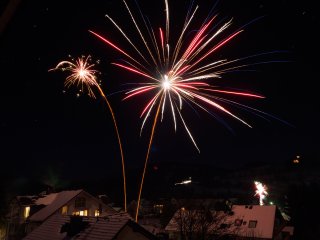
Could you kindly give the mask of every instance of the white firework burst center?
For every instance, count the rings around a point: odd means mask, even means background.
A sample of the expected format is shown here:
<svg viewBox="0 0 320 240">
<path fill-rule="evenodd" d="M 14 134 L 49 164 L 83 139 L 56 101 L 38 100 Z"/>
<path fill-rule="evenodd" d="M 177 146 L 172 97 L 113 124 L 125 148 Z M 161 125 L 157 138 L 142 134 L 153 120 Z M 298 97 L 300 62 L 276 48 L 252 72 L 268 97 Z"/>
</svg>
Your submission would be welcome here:
<svg viewBox="0 0 320 240">
<path fill-rule="evenodd" d="M 85 69 L 80 69 L 78 73 L 79 76 L 81 77 L 85 77 L 88 73 Z"/>
<path fill-rule="evenodd" d="M 172 80 L 170 79 L 169 79 L 168 75 L 164 75 L 162 83 L 162 86 L 164 90 L 170 90 L 172 84 Z"/>
</svg>

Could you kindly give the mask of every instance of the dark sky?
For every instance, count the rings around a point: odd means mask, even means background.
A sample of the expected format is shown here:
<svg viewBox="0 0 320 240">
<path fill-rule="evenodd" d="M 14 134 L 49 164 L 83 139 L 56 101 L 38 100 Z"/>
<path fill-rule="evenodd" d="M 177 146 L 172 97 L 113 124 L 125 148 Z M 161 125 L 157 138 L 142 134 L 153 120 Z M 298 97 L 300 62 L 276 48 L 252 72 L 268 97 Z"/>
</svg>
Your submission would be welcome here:
<svg viewBox="0 0 320 240">
<path fill-rule="evenodd" d="M 89 29 L 95 30 L 130 51 L 130 47 L 105 17 L 107 13 L 120 23 L 132 39 L 138 39 L 123 3 L 118 0 L 91 1 L 22 1 L 0 37 L 1 95 L 0 142 L 1 150 L 0 154 L 1 162 L 0 173 L 3 178 L 24 181 L 34 177 L 45 181 L 52 175 L 64 178 L 94 178 L 100 175 L 120 174 L 120 159 L 117 142 L 110 114 L 102 99 L 93 100 L 86 96 L 77 97 L 74 88 L 63 92 L 64 73 L 47 71 L 60 61 L 67 59 L 69 54 L 75 57 L 89 54 L 101 63 L 96 67 L 101 73 L 102 88 L 107 95 L 125 89 L 128 81 L 144 81 L 140 77 L 123 71 L 109 64 L 123 57 L 90 34 Z M 252 62 L 272 62 L 266 64 L 249 66 L 250 71 L 229 73 L 223 76 L 223 83 L 231 88 L 240 88 L 263 94 L 267 99 L 232 98 L 237 101 L 257 108 L 291 124 L 286 124 L 274 118 L 263 119 L 238 109 L 230 108 L 252 125 L 253 130 L 223 114 L 218 114 L 234 131 L 229 131 L 225 126 L 200 109 L 197 113 L 185 106 L 184 115 L 202 153 L 197 152 L 180 122 L 176 134 L 170 117 L 158 124 L 150 157 L 150 165 L 157 165 L 169 161 L 178 161 L 182 163 L 207 163 L 231 168 L 253 162 L 283 163 L 301 154 L 302 159 L 319 160 L 319 126 L 318 73 L 319 39 L 316 35 L 319 25 L 318 12 L 314 1 L 256 0 L 237 1 L 233 0 L 222 0 L 215 7 L 219 20 L 225 21 L 234 18 L 229 33 L 260 17 L 264 17 L 244 27 L 245 31 L 214 55 L 212 59 L 226 58 L 231 59 L 265 52 L 280 51 L 271 55 L 254 58 Z M 146 100 L 142 96 L 128 101 L 121 101 L 123 93 L 108 96 L 118 121 L 128 168 L 142 169 L 151 127 L 149 121 L 140 139 L 139 134 L 141 122 L 139 115 Z M 156 29 L 160 26 L 164 27 L 164 1 L 140 1 L 141 9 Z M 180 32 L 189 1 L 170 0 L 169 4 L 172 36 Z M 196 30 L 214 5 L 214 1 L 198 0 L 199 10 L 191 29 Z M 127 0 L 136 15 L 138 13 L 133 1 Z M 0 4 L 2 13 L 6 4 Z"/>
</svg>

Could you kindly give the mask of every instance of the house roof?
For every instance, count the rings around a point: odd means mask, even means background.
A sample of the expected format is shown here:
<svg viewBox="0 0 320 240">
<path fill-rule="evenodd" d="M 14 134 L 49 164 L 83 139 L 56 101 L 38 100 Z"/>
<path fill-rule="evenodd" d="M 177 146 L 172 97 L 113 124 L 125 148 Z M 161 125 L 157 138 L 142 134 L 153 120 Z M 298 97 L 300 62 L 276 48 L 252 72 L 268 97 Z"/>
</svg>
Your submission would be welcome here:
<svg viewBox="0 0 320 240">
<path fill-rule="evenodd" d="M 128 222 L 131 221 L 127 214 L 117 214 L 97 220 L 97 222 L 95 218 L 95 221 L 89 225 L 91 226 L 87 228 L 82 232 L 77 235 L 77 240 L 85 240 L 89 239 L 96 240 L 109 240 L 113 239 Z"/>
<path fill-rule="evenodd" d="M 38 205 L 46 205 L 46 206 L 37 212 L 30 216 L 29 220 L 32 221 L 43 221 L 54 213 L 60 208 L 64 206 L 65 204 L 78 195 L 84 190 L 81 189 L 79 190 L 62 191 L 57 193 L 52 193 L 36 200 L 35 199 L 35 204 Z"/>
<path fill-rule="evenodd" d="M 254 205 L 232 205 L 232 214 L 228 213 L 218 212 L 213 212 L 213 214 L 223 214 L 226 216 L 223 221 L 218 223 L 224 223 L 230 225 L 226 232 L 235 233 L 241 236 L 253 236 L 261 238 L 272 239 L 274 231 L 274 225 L 276 216 L 276 212 L 277 208 L 273 205 L 266 206 Z M 175 232 L 179 231 L 179 226 L 176 219 L 179 219 L 180 209 L 174 215 L 164 230 L 169 231 L 173 231 Z M 256 226 L 253 228 L 249 228 L 249 221 L 256 221 Z M 240 226 L 235 226 L 235 220 L 240 220 L 241 222 Z M 211 228 L 215 228 L 218 226 L 213 224 Z M 196 209 L 191 211 L 197 211 Z"/>
<path fill-rule="evenodd" d="M 141 233 L 150 239 L 156 239 L 154 235 L 149 232 L 136 223 L 132 221 L 130 216 L 126 213 L 117 213 L 104 217 L 82 217 L 82 221 L 86 223 L 86 227 L 81 230 L 76 234 L 67 239 L 88 240 L 110 240 L 115 239 L 124 227 L 128 225 Z M 61 232 L 63 226 L 70 223 L 71 216 L 61 215 L 56 213 L 49 218 L 33 231 L 22 240 L 62 240 L 66 238 L 67 232 Z"/>
<path fill-rule="evenodd" d="M 44 195 L 44 196 L 39 198 L 35 200 L 35 204 L 38 205 L 48 205 L 52 203 L 56 198 L 59 193 L 50 193 L 52 194 Z"/>
<path fill-rule="evenodd" d="M 55 240 L 65 239 L 63 238 L 66 237 L 66 233 L 60 233 L 61 227 L 68 219 L 68 217 L 63 215 L 55 214 L 54 214 L 44 222 L 38 227 L 25 237 L 24 240 L 37 240 L 35 239 L 42 240 L 48 239 Z"/>
</svg>

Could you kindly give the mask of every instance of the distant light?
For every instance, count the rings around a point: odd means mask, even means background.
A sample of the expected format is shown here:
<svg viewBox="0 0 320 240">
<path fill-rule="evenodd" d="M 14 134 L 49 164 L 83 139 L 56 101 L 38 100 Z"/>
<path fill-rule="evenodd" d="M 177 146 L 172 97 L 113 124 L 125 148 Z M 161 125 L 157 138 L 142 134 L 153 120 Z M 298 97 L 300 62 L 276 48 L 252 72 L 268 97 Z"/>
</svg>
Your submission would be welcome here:
<svg viewBox="0 0 320 240">
<path fill-rule="evenodd" d="M 270 204 L 271 205 L 275 204 L 271 201 Z"/>
<path fill-rule="evenodd" d="M 299 164 L 300 162 L 300 156 L 298 155 L 297 154 L 296 159 L 293 160 L 294 165 L 295 164 Z"/>
</svg>

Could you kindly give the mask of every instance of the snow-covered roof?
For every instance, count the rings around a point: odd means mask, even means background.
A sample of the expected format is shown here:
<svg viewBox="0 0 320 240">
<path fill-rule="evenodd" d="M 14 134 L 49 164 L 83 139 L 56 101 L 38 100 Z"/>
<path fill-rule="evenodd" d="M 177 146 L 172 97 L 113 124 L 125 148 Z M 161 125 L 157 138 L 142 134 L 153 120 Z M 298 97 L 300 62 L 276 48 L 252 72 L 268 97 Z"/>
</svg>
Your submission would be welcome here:
<svg viewBox="0 0 320 240">
<path fill-rule="evenodd" d="M 38 198 L 35 202 L 36 205 L 48 205 L 52 203 L 55 199 L 59 193 L 50 193 L 52 194 L 45 195 L 42 197 Z"/>
<path fill-rule="evenodd" d="M 83 191 L 81 190 L 73 190 L 69 191 L 64 191 L 56 193 L 43 194 L 35 195 L 17 196 L 16 199 L 23 205 L 44 205 L 46 206 L 51 204 L 56 199 L 59 194 L 71 193 L 71 194 L 77 191 Z"/>
<path fill-rule="evenodd" d="M 82 217 L 82 221 L 87 224 L 82 231 L 80 231 L 72 238 L 67 239 L 88 240 L 111 240 L 115 238 L 123 228 L 127 225 L 138 227 L 140 232 L 142 232 L 146 236 L 150 237 L 145 239 L 156 239 L 152 234 L 148 232 L 130 219 L 132 218 L 126 213 L 117 213 L 104 217 Z M 66 224 L 70 224 L 71 215 L 69 216 L 58 214 L 54 214 L 33 231 L 26 236 L 23 240 L 61 240 L 66 239 L 67 232 L 61 232 L 62 227 Z"/>
<path fill-rule="evenodd" d="M 40 205 L 41 204 L 46 205 L 45 207 L 41 209 L 37 212 L 30 216 L 29 220 L 32 221 L 43 221 L 47 218 L 53 214 L 59 209 L 64 206 L 64 205 L 83 191 L 83 190 L 79 189 L 81 190 L 60 191 L 62 192 L 54 193 L 50 194 L 42 198 L 40 198 L 36 200 L 36 204 Z"/>
</svg>

